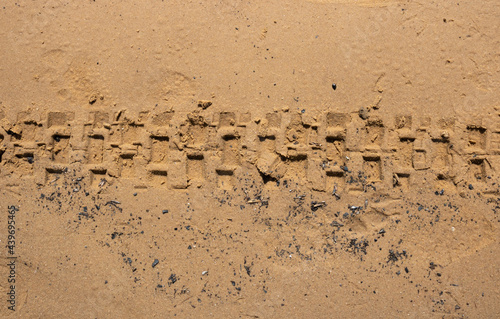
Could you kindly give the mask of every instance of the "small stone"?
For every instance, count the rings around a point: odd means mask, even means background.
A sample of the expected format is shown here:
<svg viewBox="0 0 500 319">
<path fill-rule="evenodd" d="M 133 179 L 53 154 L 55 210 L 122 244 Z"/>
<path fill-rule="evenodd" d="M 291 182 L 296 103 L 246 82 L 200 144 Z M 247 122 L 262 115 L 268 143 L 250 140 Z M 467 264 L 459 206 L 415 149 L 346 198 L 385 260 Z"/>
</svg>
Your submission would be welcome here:
<svg viewBox="0 0 500 319">
<path fill-rule="evenodd" d="M 198 103 L 198 107 L 201 107 L 202 109 L 206 109 L 212 105 L 212 102 L 207 100 L 199 100 Z"/>
<path fill-rule="evenodd" d="M 152 264 L 152 268 L 156 267 L 159 263 L 159 260 L 157 259 L 155 259 Z"/>
<path fill-rule="evenodd" d="M 92 105 L 97 101 L 98 97 L 96 94 L 92 94 L 89 98 L 89 99 L 88 103 L 91 105 Z"/>
<path fill-rule="evenodd" d="M 472 184 L 469 184 L 468 187 L 470 190 L 473 190 L 474 188 Z"/>
<path fill-rule="evenodd" d="M 334 82 L 332 85 L 333 90 L 336 90 L 337 86 Z"/>
</svg>

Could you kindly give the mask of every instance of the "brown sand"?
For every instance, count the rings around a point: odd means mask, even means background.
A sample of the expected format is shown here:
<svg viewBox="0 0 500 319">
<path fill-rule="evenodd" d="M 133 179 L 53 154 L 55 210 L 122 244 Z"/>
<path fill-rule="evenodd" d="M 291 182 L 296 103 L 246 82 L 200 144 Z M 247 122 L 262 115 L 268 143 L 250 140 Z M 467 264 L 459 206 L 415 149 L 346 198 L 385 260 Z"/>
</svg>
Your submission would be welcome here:
<svg viewBox="0 0 500 319">
<path fill-rule="evenodd" d="M 499 180 L 500 160 L 500 5 L 498 1 L 295 0 L 291 1 L 55 1 L 4 1 L 0 6 L 0 231 L 2 263 L 0 269 L 0 317 L 29 318 L 500 318 Z M 9 309 L 11 299 L 15 301 L 15 312 Z M 9 215 L 11 205 L 19 210 Z"/>
</svg>

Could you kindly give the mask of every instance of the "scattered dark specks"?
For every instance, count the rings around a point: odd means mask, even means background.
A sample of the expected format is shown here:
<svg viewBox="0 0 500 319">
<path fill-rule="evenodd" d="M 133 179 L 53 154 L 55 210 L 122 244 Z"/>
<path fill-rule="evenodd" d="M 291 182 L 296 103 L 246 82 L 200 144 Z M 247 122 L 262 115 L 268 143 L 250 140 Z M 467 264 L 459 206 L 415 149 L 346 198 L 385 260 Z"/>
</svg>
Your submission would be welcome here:
<svg viewBox="0 0 500 319">
<path fill-rule="evenodd" d="M 118 236 L 120 236 L 124 233 L 113 232 L 111 235 L 111 239 L 114 239 Z"/>
<path fill-rule="evenodd" d="M 152 264 L 152 268 L 156 267 L 159 263 L 159 260 L 157 259 L 155 259 Z"/>
<path fill-rule="evenodd" d="M 178 281 L 178 277 L 176 276 L 177 275 L 172 273 L 169 277 L 168 279 L 169 281 L 169 287 L 172 283 L 173 284 Z"/>
<path fill-rule="evenodd" d="M 244 266 L 244 267 L 246 271 L 248 276 L 252 275 L 251 274 L 251 271 L 250 266 Z"/>
<path fill-rule="evenodd" d="M 332 83 L 332 87 L 334 91 L 335 90 L 337 89 L 337 85 L 334 83 Z"/>
<path fill-rule="evenodd" d="M 388 261 L 386 262 L 395 262 L 403 258 L 401 257 L 406 257 L 407 259 L 407 254 L 405 250 L 404 250 L 401 252 L 390 249 L 389 252 Z"/>
</svg>

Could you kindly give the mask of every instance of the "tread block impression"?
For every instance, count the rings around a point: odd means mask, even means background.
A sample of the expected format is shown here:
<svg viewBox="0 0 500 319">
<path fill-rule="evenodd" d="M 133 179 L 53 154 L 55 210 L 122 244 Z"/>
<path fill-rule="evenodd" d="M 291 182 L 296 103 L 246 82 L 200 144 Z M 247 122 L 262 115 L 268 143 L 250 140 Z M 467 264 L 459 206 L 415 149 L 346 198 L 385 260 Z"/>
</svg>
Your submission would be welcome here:
<svg viewBox="0 0 500 319">
<path fill-rule="evenodd" d="M 484 184 L 491 193 L 491 188 L 498 183 L 495 175 L 500 166 L 500 129 L 494 120 L 435 118 L 405 114 L 382 116 L 373 115 L 365 119 L 346 113 L 330 111 L 320 114 L 306 114 L 285 109 L 272 111 L 254 119 L 249 112 L 212 112 L 198 109 L 192 112 L 141 112 L 130 115 L 128 111 L 94 110 L 81 113 L 53 110 L 43 115 L 32 111 L 20 112 L 12 123 L 3 115 L 0 135 L 0 174 L 31 177 L 42 184 L 58 177 L 60 169 L 73 164 L 82 165 L 89 174 L 92 185 L 96 187 L 106 178 L 124 178 L 136 185 L 175 189 L 197 188 L 212 184 L 223 190 L 233 189 L 240 174 L 254 178 L 267 190 L 283 187 L 283 180 L 296 181 L 315 191 L 335 193 L 345 191 L 350 194 L 365 192 L 369 184 L 382 191 L 395 191 L 408 190 L 416 185 L 432 181 L 447 187 L 460 187 L 461 180 Z"/>
</svg>

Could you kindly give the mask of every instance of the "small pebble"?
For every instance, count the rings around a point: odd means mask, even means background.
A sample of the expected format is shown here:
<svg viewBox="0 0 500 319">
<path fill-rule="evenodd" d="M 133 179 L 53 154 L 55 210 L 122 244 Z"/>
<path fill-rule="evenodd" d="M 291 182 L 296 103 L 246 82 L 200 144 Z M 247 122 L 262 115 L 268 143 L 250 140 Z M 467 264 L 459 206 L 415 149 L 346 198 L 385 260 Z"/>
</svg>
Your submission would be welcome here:
<svg viewBox="0 0 500 319">
<path fill-rule="evenodd" d="M 159 263 L 159 260 L 157 259 L 155 259 L 152 264 L 152 268 L 156 267 Z"/>
<path fill-rule="evenodd" d="M 198 107 L 201 107 L 202 109 L 206 109 L 212 105 L 212 102 L 207 100 L 199 100 L 198 103 Z"/>
</svg>

